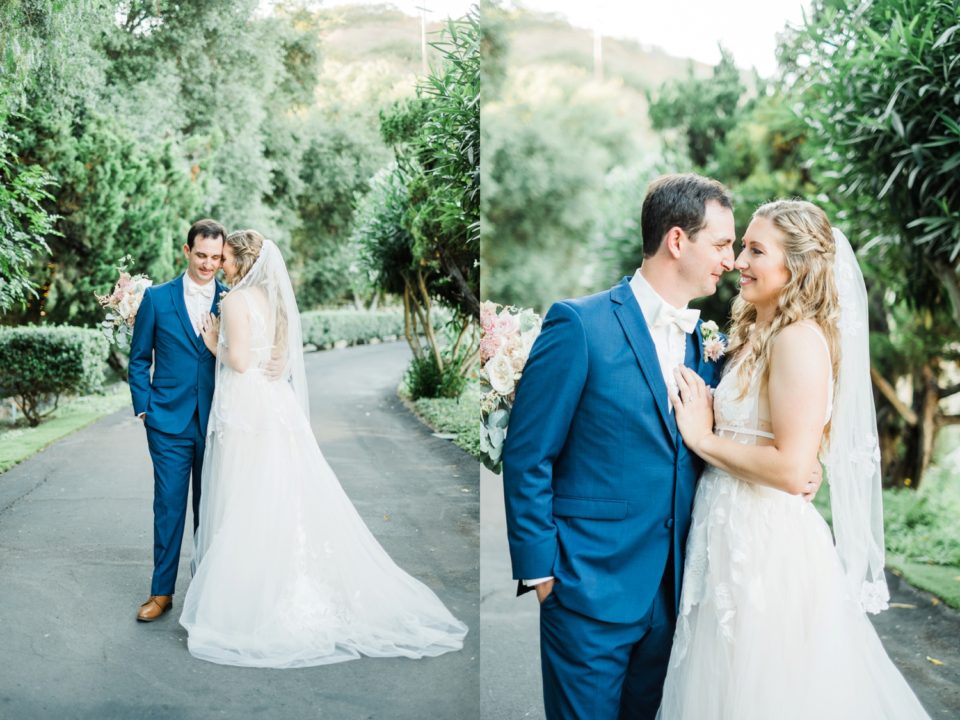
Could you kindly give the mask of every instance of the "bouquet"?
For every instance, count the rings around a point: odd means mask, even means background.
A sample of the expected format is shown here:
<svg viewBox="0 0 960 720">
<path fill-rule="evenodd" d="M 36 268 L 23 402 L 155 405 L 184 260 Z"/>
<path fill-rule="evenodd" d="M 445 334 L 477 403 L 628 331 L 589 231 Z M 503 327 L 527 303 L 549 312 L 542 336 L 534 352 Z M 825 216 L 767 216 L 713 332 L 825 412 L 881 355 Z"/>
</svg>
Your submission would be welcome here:
<svg viewBox="0 0 960 720">
<path fill-rule="evenodd" d="M 541 318 L 530 309 L 524 309 L 511 306 L 502 306 L 488 301 L 481 304 L 480 316 L 481 326 L 480 356 L 481 412 L 480 445 L 481 459 L 485 466 L 494 472 L 501 472 L 502 452 L 516 387 L 532 347 L 541 327 Z"/>
<path fill-rule="evenodd" d="M 102 330 L 109 340 L 120 349 L 128 349 L 136 316 L 145 291 L 154 283 L 146 274 L 131 275 L 127 270 L 128 263 L 132 262 L 132 258 L 125 256 L 118 265 L 119 278 L 111 294 L 96 296 L 99 302 L 107 311 L 106 316 L 102 324 Z"/>
</svg>

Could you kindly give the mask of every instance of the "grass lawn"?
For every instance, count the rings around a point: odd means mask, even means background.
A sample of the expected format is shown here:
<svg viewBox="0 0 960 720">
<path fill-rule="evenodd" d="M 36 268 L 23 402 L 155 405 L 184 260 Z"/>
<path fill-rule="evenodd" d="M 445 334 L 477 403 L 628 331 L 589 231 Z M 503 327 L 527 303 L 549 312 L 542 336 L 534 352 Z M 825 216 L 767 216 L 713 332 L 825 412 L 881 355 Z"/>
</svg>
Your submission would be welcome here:
<svg viewBox="0 0 960 720">
<path fill-rule="evenodd" d="M 422 398 L 411 402 L 405 388 L 402 385 L 398 392 L 400 396 L 423 422 L 436 432 L 454 435 L 453 442 L 475 458 L 479 458 L 479 392 L 475 386 L 469 386 L 460 398 Z"/>
<path fill-rule="evenodd" d="M 110 386 L 100 395 L 85 396 L 61 400 L 59 408 L 36 427 L 31 429 L 22 419 L 15 426 L 8 422 L 0 422 L 0 473 L 4 472 L 63 437 L 93 422 L 103 416 L 109 414 L 130 404 L 130 396 L 127 384 L 121 382 Z"/>
</svg>

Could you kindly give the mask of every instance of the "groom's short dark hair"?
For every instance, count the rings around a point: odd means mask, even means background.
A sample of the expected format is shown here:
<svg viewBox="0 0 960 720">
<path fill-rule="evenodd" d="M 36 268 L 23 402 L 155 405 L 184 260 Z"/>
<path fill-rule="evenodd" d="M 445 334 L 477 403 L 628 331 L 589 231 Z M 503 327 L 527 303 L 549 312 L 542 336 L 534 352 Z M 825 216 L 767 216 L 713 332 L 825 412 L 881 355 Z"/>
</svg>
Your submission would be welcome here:
<svg viewBox="0 0 960 720">
<path fill-rule="evenodd" d="M 723 207 L 732 209 L 732 199 L 728 190 L 718 181 L 692 173 L 663 175 L 649 184 L 643 203 L 641 215 L 641 228 L 645 258 L 656 254 L 666 233 L 673 227 L 680 227 L 692 240 L 705 224 L 705 207 L 707 202 L 716 201 Z"/>
<path fill-rule="evenodd" d="M 202 219 L 195 222 L 188 231 L 187 242 L 188 246 L 192 251 L 196 237 L 211 238 L 215 238 L 219 236 L 222 240 L 225 240 L 227 233 L 223 225 L 212 219 Z"/>
</svg>

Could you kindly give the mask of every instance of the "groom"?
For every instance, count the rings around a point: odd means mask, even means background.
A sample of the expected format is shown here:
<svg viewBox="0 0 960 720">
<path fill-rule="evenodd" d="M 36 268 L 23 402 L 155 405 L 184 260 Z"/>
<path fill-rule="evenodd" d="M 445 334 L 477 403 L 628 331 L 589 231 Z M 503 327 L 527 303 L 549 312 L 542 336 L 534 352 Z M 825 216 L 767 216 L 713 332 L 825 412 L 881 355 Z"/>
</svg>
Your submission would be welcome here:
<svg viewBox="0 0 960 720">
<path fill-rule="evenodd" d="M 540 643 L 545 707 L 548 720 L 654 719 L 660 701 L 679 600 L 681 574 L 695 488 L 703 463 L 684 447 L 668 399 L 668 385 L 676 386 L 673 369 L 683 363 L 715 387 L 720 377 L 718 362 L 705 359 L 698 311 L 686 309 L 692 299 L 713 294 L 723 272 L 733 270 L 735 227 L 730 194 L 719 182 L 693 174 L 662 176 L 650 185 L 641 210 L 644 261 L 639 271 L 610 290 L 592 296 L 559 302 L 549 309 L 518 386 L 503 457 L 507 525 L 514 576 L 520 580 L 519 594 L 535 588 L 540 604 Z"/>
<path fill-rule="evenodd" d="M 138 609 L 137 621 L 154 621 L 171 608 L 185 522 L 188 490 L 192 484 L 193 529 L 197 529 L 205 435 L 215 382 L 215 358 L 206 347 L 200 335 L 201 322 L 206 313 L 216 313 L 220 293 L 228 289 L 214 278 L 220 268 L 226 231 L 222 225 L 206 218 L 191 225 L 183 250 L 187 263 L 187 270 L 174 280 L 147 289 L 138 310 L 132 338 L 128 373 L 134 411 L 144 422 L 154 470 L 154 566 L 150 598 Z"/>
</svg>

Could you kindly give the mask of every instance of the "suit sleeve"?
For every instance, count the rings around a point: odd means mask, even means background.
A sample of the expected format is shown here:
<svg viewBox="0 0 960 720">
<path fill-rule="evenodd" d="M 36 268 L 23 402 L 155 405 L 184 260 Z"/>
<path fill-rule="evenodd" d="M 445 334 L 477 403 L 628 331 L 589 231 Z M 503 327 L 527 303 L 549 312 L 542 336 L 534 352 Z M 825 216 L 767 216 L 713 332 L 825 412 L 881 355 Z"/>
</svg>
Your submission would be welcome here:
<svg viewBox="0 0 960 720">
<path fill-rule="evenodd" d="M 564 445 L 587 377 L 588 361 L 586 338 L 580 317 L 569 304 L 555 303 L 544 318 L 541 332 L 533 346 L 517 390 L 504 449 L 504 490 L 509 543 L 515 579 L 552 576 L 557 550 L 557 532 L 553 517 L 553 466 Z"/>
<path fill-rule="evenodd" d="M 150 387 L 150 369 L 153 359 L 156 314 L 153 305 L 151 289 L 147 288 L 137 313 L 132 337 L 128 369 L 128 378 L 135 416 L 145 412 L 149 403 Z"/>
</svg>

